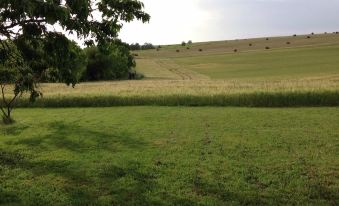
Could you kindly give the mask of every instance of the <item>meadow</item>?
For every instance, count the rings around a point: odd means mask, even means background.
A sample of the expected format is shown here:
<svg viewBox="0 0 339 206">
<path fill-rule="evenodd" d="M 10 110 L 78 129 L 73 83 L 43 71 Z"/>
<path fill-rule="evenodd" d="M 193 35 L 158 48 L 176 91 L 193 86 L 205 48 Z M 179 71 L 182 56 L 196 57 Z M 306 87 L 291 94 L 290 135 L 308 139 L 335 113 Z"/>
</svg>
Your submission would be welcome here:
<svg viewBox="0 0 339 206">
<path fill-rule="evenodd" d="M 303 35 L 214 42 L 196 43 L 183 47 L 179 45 L 162 46 L 160 50 L 136 51 L 137 71 L 146 75 L 144 80 L 80 83 L 73 88 L 60 84 L 40 84 L 44 97 L 30 104 L 25 96 L 20 99 L 13 114 L 16 123 L 12 125 L 0 125 L 0 205 L 124 205 L 169 205 L 339 205 L 339 166 L 338 154 L 339 132 L 339 35 L 335 34 Z"/>
<path fill-rule="evenodd" d="M 15 111 L 17 124 L 0 128 L 0 205 L 161 205 L 337 205 L 339 197 L 338 166 L 339 112 L 338 108 L 292 108 L 288 109 L 248 108 L 218 108 L 212 107 L 198 108 L 176 107 L 116 107 L 112 108 L 30 109 L 19 109 Z"/>
<path fill-rule="evenodd" d="M 94 107 L 150 105 L 165 106 L 221 106 L 274 107 L 327 106 L 339 106 L 339 34 L 333 34 L 322 35 L 313 35 L 309 40 L 307 36 L 287 37 L 280 37 L 265 39 L 237 40 L 225 42 L 196 43 L 185 47 L 179 45 L 169 46 L 164 46 L 159 50 L 138 51 L 137 62 L 137 71 L 145 75 L 145 79 L 138 81 L 127 81 L 84 83 L 78 84 L 74 89 L 61 84 L 42 84 L 41 89 L 44 94 L 44 98 L 40 99 L 34 104 L 29 104 L 25 99 L 17 104 L 22 107 Z M 265 45 L 270 45 L 270 50 L 265 49 Z M 233 52 L 233 48 L 238 48 L 237 53 Z M 185 50 L 179 52 L 175 52 L 180 48 Z M 202 52 L 198 52 L 198 48 L 202 48 Z M 291 42 L 290 46 L 284 43 Z M 247 45 L 252 41 L 252 46 Z"/>
</svg>

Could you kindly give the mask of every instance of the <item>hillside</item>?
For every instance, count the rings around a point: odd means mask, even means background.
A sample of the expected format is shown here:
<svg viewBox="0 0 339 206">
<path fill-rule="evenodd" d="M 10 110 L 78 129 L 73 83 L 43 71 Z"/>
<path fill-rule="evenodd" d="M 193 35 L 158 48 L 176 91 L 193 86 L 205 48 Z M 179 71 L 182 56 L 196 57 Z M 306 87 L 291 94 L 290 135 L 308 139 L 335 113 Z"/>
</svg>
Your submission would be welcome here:
<svg viewBox="0 0 339 206">
<path fill-rule="evenodd" d="M 163 46 L 157 50 L 135 51 L 137 55 L 137 70 L 145 75 L 147 79 L 198 79 L 251 80 L 273 80 L 309 78 L 315 78 L 329 76 L 337 76 L 339 73 L 339 38 L 339 34 L 334 33 L 332 34 L 326 34 L 304 35 L 285 37 L 274 37 L 225 41 L 199 43 L 195 43 L 184 47 L 180 45 Z"/>
<path fill-rule="evenodd" d="M 323 35 L 297 36 L 256 39 L 200 43 L 191 44 L 188 49 L 179 45 L 163 46 L 159 51 L 153 50 L 134 52 L 138 54 L 137 59 L 137 70 L 145 75 L 145 79 L 137 81 L 116 81 L 81 83 L 74 88 L 68 87 L 63 84 L 43 84 L 41 88 L 45 98 L 40 99 L 33 105 L 23 101 L 19 102 L 20 107 L 90 107 L 140 105 L 185 106 L 258 106 L 282 107 L 299 106 L 339 106 L 339 34 L 325 34 Z M 239 49 L 237 52 L 231 51 L 235 48 Z M 265 49 L 268 44 L 271 49 Z M 250 41 L 253 46 L 248 46 Z M 283 42 L 291 42 L 287 45 Z M 180 52 L 175 51 L 181 48 Z"/>
</svg>

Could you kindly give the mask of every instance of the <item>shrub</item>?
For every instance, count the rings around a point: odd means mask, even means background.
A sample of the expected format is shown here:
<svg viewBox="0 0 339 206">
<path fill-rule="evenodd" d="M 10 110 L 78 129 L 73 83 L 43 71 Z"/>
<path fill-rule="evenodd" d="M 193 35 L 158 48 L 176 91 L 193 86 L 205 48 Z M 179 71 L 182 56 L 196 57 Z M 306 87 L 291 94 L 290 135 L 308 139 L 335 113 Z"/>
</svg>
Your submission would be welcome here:
<svg viewBox="0 0 339 206">
<path fill-rule="evenodd" d="M 270 38 L 266 38 L 267 42 L 269 39 Z"/>
<path fill-rule="evenodd" d="M 199 52 L 202 52 L 203 50 L 204 49 L 199 49 Z"/>
<path fill-rule="evenodd" d="M 178 53 L 181 51 L 178 49 L 175 51 Z"/>
<path fill-rule="evenodd" d="M 140 73 L 137 72 L 136 75 L 135 79 L 137 80 L 141 80 L 145 78 L 144 74 Z"/>
<path fill-rule="evenodd" d="M 238 50 L 236 49 L 234 49 L 234 52 L 238 52 Z"/>
<path fill-rule="evenodd" d="M 188 50 L 191 48 L 189 47 L 185 48 Z"/>
<path fill-rule="evenodd" d="M 297 37 L 296 33 L 295 35 L 294 33 L 293 37 Z"/>
<path fill-rule="evenodd" d="M 158 49 L 157 47 L 156 51 L 160 51 L 159 47 Z"/>
<path fill-rule="evenodd" d="M 312 37 L 308 36 L 307 35 L 307 39 L 310 39 Z"/>
<path fill-rule="evenodd" d="M 334 32 L 337 34 L 339 34 L 339 32 Z"/>
<path fill-rule="evenodd" d="M 181 44 L 181 46 L 186 46 L 186 42 L 183 41 Z"/>
<path fill-rule="evenodd" d="M 311 35 L 314 35 L 314 32 L 312 32 Z"/>
<path fill-rule="evenodd" d="M 250 42 L 249 46 L 251 47 L 252 45 Z"/>
<path fill-rule="evenodd" d="M 287 45 L 288 43 L 288 45 L 292 43 L 288 42 L 286 42 Z"/>
<path fill-rule="evenodd" d="M 192 40 L 190 40 L 189 39 L 188 44 L 193 44 Z"/>
<path fill-rule="evenodd" d="M 87 67 L 81 78 L 82 81 L 93 81 L 106 80 L 127 79 L 128 75 L 131 68 L 135 67 L 134 55 L 131 55 L 128 45 L 127 46 L 122 43 L 120 44 L 113 44 L 106 48 L 91 47 L 84 49 L 87 56 L 88 62 Z"/>
<path fill-rule="evenodd" d="M 267 46 L 264 48 L 267 49 L 267 50 L 271 48 Z"/>
</svg>

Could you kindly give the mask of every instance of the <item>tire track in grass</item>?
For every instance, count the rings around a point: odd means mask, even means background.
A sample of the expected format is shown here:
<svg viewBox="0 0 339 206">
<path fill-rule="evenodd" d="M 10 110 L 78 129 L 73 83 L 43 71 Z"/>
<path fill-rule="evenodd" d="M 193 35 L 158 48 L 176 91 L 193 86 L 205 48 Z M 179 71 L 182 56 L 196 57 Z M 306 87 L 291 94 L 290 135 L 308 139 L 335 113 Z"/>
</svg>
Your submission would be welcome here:
<svg viewBox="0 0 339 206">
<path fill-rule="evenodd" d="M 208 76 L 198 73 L 188 69 L 182 68 L 182 67 L 171 60 L 169 59 L 158 59 L 160 60 L 155 60 L 155 61 L 161 68 L 166 69 L 172 73 L 173 73 L 179 78 L 177 79 L 186 80 L 206 80 L 210 79 Z"/>
<path fill-rule="evenodd" d="M 220 195 L 218 191 L 213 191 L 215 190 L 210 187 L 214 187 L 213 184 L 208 183 L 209 181 L 207 180 L 209 175 L 209 171 L 210 172 L 214 173 L 208 168 L 206 168 L 206 163 L 212 161 L 212 155 L 213 139 L 210 133 L 210 125 L 207 121 L 204 124 L 204 133 L 202 139 L 200 140 L 198 152 L 198 157 L 197 161 L 195 165 L 196 168 L 193 174 L 193 187 L 192 189 L 195 194 L 199 196 L 208 196 L 212 194 L 214 195 L 212 196 L 217 196 L 218 199 L 220 199 L 219 195 Z"/>
</svg>

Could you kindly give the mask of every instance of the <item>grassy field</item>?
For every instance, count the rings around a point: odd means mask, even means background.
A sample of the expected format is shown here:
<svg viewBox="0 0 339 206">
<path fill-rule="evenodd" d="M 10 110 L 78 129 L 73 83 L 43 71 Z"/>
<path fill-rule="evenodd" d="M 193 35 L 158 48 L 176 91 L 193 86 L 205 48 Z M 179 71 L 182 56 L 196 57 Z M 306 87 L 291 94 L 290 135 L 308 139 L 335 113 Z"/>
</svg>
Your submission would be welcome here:
<svg viewBox="0 0 339 206">
<path fill-rule="evenodd" d="M 134 107 L 115 107 L 117 108 L 57 109 L 23 109 L 15 110 L 17 124 L 10 126 L 0 126 L 0 205 L 169 205 L 339 205 L 339 165 L 338 154 L 339 132 L 339 108 L 258 109 L 236 108 Z"/>
<path fill-rule="evenodd" d="M 339 35 L 333 34 L 332 36 L 318 35 L 316 41 L 311 39 L 304 39 L 303 44 L 286 47 L 278 47 L 279 41 L 291 41 L 296 37 L 273 38 L 268 41 L 272 44 L 269 50 L 265 49 L 266 42 L 257 41 L 256 45 L 261 45 L 263 49 L 249 47 L 236 53 L 232 52 L 227 52 L 227 46 L 222 42 L 216 42 L 208 44 L 202 44 L 203 52 L 191 51 L 195 49 L 173 54 L 176 51 L 170 47 L 166 47 L 158 51 L 153 50 L 147 51 L 141 51 L 137 60 L 138 64 L 137 70 L 145 74 L 146 78 L 153 79 L 203 80 L 202 79 L 242 80 L 260 81 L 313 78 L 318 77 L 330 76 L 339 74 L 339 61 L 337 57 L 339 54 Z M 247 41 L 256 41 L 254 40 L 239 40 L 228 44 L 234 44 L 234 47 L 240 47 Z M 194 43 L 192 47 L 198 47 Z M 310 41 L 307 46 L 306 41 Z"/>
<path fill-rule="evenodd" d="M 327 106 L 339 106 L 339 35 L 335 34 L 311 35 L 309 39 L 304 35 L 299 36 L 264 38 L 243 40 L 197 43 L 187 46 L 191 49 L 178 45 L 164 46 L 158 51 L 154 50 L 138 51 L 137 62 L 137 70 L 145 75 L 146 79 L 138 81 L 126 81 L 83 83 L 79 84 L 74 88 L 69 88 L 62 84 L 42 84 L 41 89 L 44 94 L 44 98 L 40 99 L 34 104 L 30 104 L 24 99 L 17 103 L 21 107 L 96 107 L 150 105 L 167 106 L 223 106 L 274 107 Z M 237 53 L 232 52 L 234 48 L 238 49 Z M 270 46 L 269 50 L 265 50 L 265 46 Z M 180 47 L 184 51 L 176 52 Z M 290 42 L 289 46 L 285 42 Z M 203 51 L 199 52 L 200 47 Z"/>
</svg>

